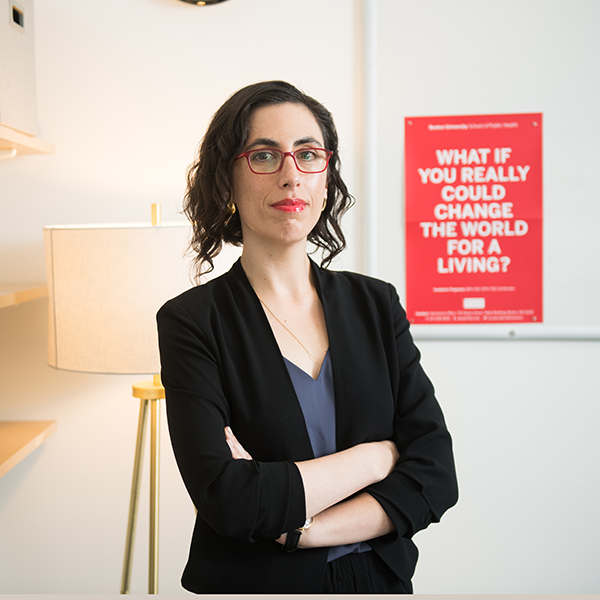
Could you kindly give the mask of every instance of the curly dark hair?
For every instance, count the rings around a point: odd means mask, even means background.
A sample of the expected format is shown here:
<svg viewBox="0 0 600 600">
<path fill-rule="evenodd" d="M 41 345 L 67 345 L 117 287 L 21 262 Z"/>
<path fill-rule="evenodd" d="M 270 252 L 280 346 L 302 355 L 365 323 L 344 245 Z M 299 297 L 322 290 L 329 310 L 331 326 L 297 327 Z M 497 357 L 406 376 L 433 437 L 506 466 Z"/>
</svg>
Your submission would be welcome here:
<svg viewBox="0 0 600 600">
<path fill-rule="evenodd" d="M 193 255 L 197 277 L 214 269 L 213 258 L 218 255 L 224 242 L 239 246 L 243 244 L 241 222 L 237 212 L 232 216 L 228 208 L 231 198 L 233 165 L 237 156 L 242 152 L 248 138 L 251 117 L 257 109 L 266 106 L 287 103 L 301 104 L 308 108 L 315 118 L 322 132 L 325 148 L 333 152 L 328 166 L 327 203 L 318 222 L 307 238 L 317 247 L 324 250 L 321 266 L 325 269 L 331 262 L 347 245 L 340 224 L 341 217 L 350 207 L 354 201 L 341 177 L 339 170 L 338 136 L 331 113 L 320 103 L 285 81 L 266 81 L 247 86 L 234 93 L 215 113 L 199 146 L 196 160 L 189 169 L 187 175 L 187 190 L 182 209 L 194 227 L 189 249 Z"/>
</svg>

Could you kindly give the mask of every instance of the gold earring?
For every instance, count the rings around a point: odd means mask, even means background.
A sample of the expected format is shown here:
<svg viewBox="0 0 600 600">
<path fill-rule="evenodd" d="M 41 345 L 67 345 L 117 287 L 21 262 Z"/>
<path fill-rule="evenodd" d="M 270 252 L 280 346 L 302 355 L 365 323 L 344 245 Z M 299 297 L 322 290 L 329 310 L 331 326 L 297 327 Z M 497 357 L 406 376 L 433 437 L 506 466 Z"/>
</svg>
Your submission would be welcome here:
<svg viewBox="0 0 600 600">
<path fill-rule="evenodd" d="M 232 216 L 235 214 L 236 210 L 236 205 L 232 202 L 230 202 L 227 206 L 228 210 Z"/>
<path fill-rule="evenodd" d="M 324 198 L 321 212 L 323 212 L 325 210 L 327 203 L 327 196 L 324 197 L 326 198 Z"/>
</svg>

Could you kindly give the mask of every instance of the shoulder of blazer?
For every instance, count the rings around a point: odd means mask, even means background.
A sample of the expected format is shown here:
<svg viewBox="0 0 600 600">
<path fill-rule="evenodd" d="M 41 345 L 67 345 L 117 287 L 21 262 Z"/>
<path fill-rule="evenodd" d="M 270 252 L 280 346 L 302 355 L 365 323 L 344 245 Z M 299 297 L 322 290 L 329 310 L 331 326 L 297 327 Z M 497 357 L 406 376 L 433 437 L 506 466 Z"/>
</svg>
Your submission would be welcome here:
<svg viewBox="0 0 600 600">
<path fill-rule="evenodd" d="M 193 287 L 166 302 L 164 306 L 175 305 L 182 307 L 190 314 L 204 314 L 218 308 L 220 302 L 228 298 L 236 298 L 247 297 L 252 294 L 252 289 L 243 271 L 239 258 L 227 272 L 206 282 Z"/>
<path fill-rule="evenodd" d="M 397 294 L 393 285 L 387 282 L 370 276 L 348 271 L 331 271 L 323 269 L 313 263 L 313 271 L 316 275 L 318 290 L 324 304 L 336 298 L 342 304 L 371 300 L 378 304 L 382 303 L 388 306 L 394 294 Z"/>
</svg>

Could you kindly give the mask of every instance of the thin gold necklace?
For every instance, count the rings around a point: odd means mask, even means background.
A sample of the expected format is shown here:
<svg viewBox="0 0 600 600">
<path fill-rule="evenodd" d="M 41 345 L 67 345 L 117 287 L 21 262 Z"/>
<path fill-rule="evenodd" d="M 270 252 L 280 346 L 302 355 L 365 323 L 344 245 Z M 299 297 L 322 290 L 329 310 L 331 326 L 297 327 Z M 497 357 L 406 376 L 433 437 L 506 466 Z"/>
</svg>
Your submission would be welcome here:
<svg viewBox="0 0 600 600">
<path fill-rule="evenodd" d="M 317 360 L 306 347 L 290 329 L 278 318 L 263 300 L 260 297 L 258 298 L 261 303 L 267 310 L 275 319 L 301 346 L 316 365 L 321 364 Z"/>
</svg>

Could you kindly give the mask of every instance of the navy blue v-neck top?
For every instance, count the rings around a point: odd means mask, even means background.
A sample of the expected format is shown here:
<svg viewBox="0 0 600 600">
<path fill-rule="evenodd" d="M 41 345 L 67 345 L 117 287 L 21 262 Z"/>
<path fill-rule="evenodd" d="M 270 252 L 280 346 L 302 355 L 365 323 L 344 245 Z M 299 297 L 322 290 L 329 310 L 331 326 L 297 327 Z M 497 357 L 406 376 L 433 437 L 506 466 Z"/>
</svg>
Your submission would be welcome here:
<svg viewBox="0 0 600 600">
<path fill-rule="evenodd" d="M 284 357 L 285 363 L 289 373 L 305 419 L 310 440 L 315 458 L 336 453 L 336 426 L 334 385 L 332 365 L 329 350 L 328 350 L 322 364 L 318 379 L 314 379 L 306 372 Z M 328 562 L 340 557 L 353 552 L 362 552 L 372 550 L 368 544 L 363 542 L 353 544 L 329 547 Z"/>
</svg>

